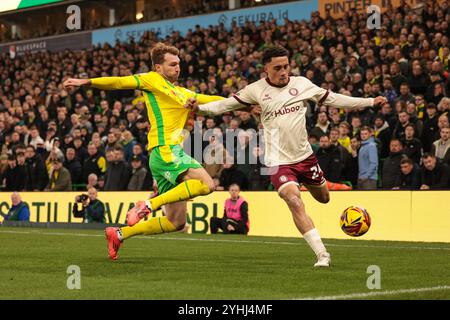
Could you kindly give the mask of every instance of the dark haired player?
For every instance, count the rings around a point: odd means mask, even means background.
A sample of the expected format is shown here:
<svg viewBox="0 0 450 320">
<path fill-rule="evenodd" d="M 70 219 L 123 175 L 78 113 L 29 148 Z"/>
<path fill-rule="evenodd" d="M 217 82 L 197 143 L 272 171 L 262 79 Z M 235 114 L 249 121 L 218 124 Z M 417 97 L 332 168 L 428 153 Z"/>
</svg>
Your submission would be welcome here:
<svg viewBox="0 0 450 320">
<path fill-rule="evenodd" d="M 303 183 L 315 199 L 322 203 L 328 203 L 330 198 L 328 188 L 321 169 L 309 143 L 305 115 L 307 108 L 307 101 L 312 100 L 319 104 L 342 108 L 352 108 L 369 107 L 387 102 L 386 98 L 381 96 L 374 98 L 356 98 L 334 93 L 319 87 L 306 78 L 290 76 L 289 52 L 281 47 L 275 47 L 264 50 L 263 58 L 264 67 L 267 77 L 248 85 L 232 97 L 222 100 L 200 105 L 193 99 L 188 100 L 186 107 L 204 114 L 215 115 L 253 105 L 260 105 L 262 109 L 261 118 L 265 131 L 265 155 L 266 165 L 271 169 L 271 180 L 281 198 L 285 201 L 293 215 L 294 223 L 317 256 L 317 261 L 313 266 L 322 267 L 328 267 L 332 259 L 327 251 L 312 220 L 305 212 L 305 206 L 300 196 L 299 183 Z"/>
</svg>

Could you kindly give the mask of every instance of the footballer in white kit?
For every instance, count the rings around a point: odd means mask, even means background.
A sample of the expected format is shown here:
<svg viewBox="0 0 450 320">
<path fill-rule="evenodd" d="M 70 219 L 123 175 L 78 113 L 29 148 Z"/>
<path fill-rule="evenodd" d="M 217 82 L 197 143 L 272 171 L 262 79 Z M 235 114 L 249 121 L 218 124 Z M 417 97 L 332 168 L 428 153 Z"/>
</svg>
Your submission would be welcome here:
<svg viewBox="0 0 450 320">
<path fill-rule="evenodd" d="M 316 254 L 318 259 L 315 266 L 326 267 L 330 265 L 331 259 L 322 242 L 319 234 L 313 223 L 312 219 L 306 214 L 304 204 L 300 196 L 299 183 L 303 183 L 308 189 L 315 199 L 322 203 L 327 203 L 329 199 L 329 192 L 321 169 L 309 143 L 306 122 L 307 101 L 311 100 L 319 104 L 343 108 L 369 107 L 387 102 L 386 97 L 366 98 L 356 98 L 334 93 L 317 86 L 305 77 L 290 77 L 289 52 L 281 47 L 275 47 L 264 50 L 263 58 L 264 67 L 267 77 L 248 85 L 232 97 L 199 106 L 195 100 L 190 100 L 186 106 L 197 112 L 208 115 L 216 115 L 254 105 L 261 105 L 261 121 L 264 127 L 265 147 L 265 163 L 270 169 L 272 182 L 281 197 L 287 204 L 293 215 L 294 221 L 298 229 Z"/>
</svg>

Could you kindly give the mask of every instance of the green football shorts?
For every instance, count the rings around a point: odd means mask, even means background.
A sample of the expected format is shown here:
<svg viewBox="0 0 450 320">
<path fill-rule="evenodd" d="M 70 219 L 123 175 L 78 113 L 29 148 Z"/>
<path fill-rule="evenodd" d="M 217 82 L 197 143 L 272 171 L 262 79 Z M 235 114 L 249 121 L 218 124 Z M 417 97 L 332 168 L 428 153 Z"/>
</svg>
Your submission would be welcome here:
<svg viewBox="0 0 450 320">
<path fill-rule="evenodd" d="M 156 180 L 158 188 L 158 194 L 162 194 L 168 191 L 178 185 L 177 179 L 179 175 L 185 172 L 190 168 L 202 168 L 202 165 L 197 161 L 185 153 L 181 145 L 165 145 L 163 146 L 158 146 L 152 149 L 149 160 L 149 166 L 154 179 Z"/>
</svg>

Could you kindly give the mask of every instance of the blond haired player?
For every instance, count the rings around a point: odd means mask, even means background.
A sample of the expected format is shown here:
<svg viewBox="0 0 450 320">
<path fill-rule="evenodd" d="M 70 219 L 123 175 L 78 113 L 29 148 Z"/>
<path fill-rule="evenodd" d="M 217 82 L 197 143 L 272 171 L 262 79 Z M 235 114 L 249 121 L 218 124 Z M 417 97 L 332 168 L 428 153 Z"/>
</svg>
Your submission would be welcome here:
<svg viewBox="0 0 450 320">
<path fill-rule="evenodd" d="M 315 199 L 322 203 L 327 203 L 330 198 L 328 188 L 321 169 L 308 141 L 305 115 L 307 108 L 307 100 L 312 100 L 320 104 L 338 107 L 354 108 L 359 107 L 368 107 L 378 104 L 383 104 L 387 102 L 386 97 L 366 98 L 355 98 L 333 93 L 317 86 L 304 77 L 290 77 L 289 51 L 281 47 L 265 49 L 263 56 L 263 62 L 267 77 L 246 86 L 234 96 L 221 101 L 213 102 L 201 105 L 202 101 L 189 100 L 186 107 L 204 114 L 215 115 L 253 105 L 260 105 L 262 110 L 261 118 L 265 131 L 265 161 L 271 172 L 271 181 L 277 190 L 280 197 L 285 201 L 293 215 L 294 223 L 318 258 L 314 266 L 321 267 L 328 267 L 331 262 L 331 256 L 327 251 L 311 218 L 306 214 L 305 207 L 300 195 L 299 183 L 303 183 Z"/>
<path fill-rule="evenodd" d="M 182 230 L 186 224 L 187 200 L 200 195 L 206 195 L 212 192 L 215 187 L 213 180 L 197 161 L 184 153 L 181 143 L 183 139 L 182 132 L 190 111 L 183 107 L 189 98 L 196 98 L 201 104 L 223 99 L 222 97 L 202 95 L 173 84 L 178 80 L 180 72 L 179 50 L 172 46 L 168 46 L 162 43 L 157 43 L 151 51 L 151 57 L 154 70 L 148 73 L 121 77 L 105 77 L 89 79 L 68 79 L 62 84 L 67 88 L 83 86 L 89 86 L 105 90 L 134 89 L 142 90 L 144 96 L 151 128 L 148 134 L 148 147 L 150 154 L 149 165 L 158 186 L 159 195 L 146 201 L 138 201 L 136 205 L 127 215 L 128 226 L 120 228 L 107 228 L 105 231 L 108 243 L 108 253 L 112 260 L 117 259 L 117 253 L 123 241 L 133 236 L 142 234 L 149 235 Z M 154 218 L 138 223 L 142 218 L 149 214 L 152 210 L 156 211 L 164 205 L 165 216 Z"/>
</svg>

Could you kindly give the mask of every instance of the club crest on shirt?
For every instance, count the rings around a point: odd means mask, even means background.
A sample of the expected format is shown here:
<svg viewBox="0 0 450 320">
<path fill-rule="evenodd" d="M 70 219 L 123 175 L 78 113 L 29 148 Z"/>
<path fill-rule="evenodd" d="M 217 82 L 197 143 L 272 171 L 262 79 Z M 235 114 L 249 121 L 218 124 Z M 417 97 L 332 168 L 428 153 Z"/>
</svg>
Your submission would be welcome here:
<svg viewBox="0 0 450 320">
<path fill-rule="evenodd" d="M 299 92 L 298 91 L 296 88 L 293 88 L 289 89 L 289 94 L 293 96 L 297 96 Z"/>
<path fill-rule="evenodd" d="M 288 178 L 284 175 L 283 175 L 279 177 L 280 182 L 284 183 L 288 181 Z"/>
</svg>

